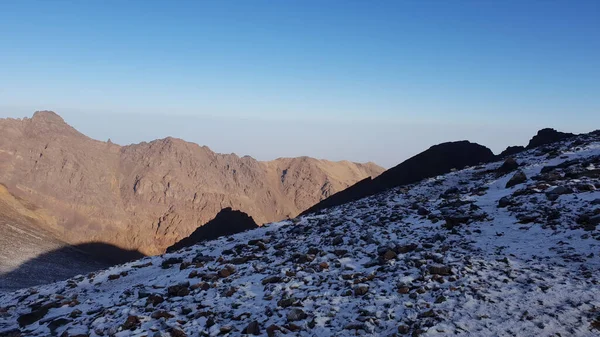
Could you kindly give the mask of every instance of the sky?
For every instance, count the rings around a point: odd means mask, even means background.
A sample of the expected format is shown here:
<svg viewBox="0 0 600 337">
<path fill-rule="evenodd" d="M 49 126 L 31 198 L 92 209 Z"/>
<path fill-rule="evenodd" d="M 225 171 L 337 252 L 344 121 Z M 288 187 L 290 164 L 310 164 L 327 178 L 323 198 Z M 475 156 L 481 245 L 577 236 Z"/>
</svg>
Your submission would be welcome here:
<svg viewBox="0 0 600 337">
<path fill-rule="evenodd" d="M 553 127 L 564 131 L 585 132 L 600 128 L 600 1 L 232 1 L 118 1 L 114 0 L 58 1 L 4 0 L 0 2 L 0 117 L 27 117 L 37 110 L 54 110 L 70 124 L 93 138 L 127 144 L 171 136 L 206 145 L 218 152 L 252 156 L 261 160 L 304 155 L 334 160 L 372 161 L 388 168 L 438 142 L 467 139 L 486 145 L 497 153 L 509 145 L 524 144 L 541 127 Z"/>
</svg>

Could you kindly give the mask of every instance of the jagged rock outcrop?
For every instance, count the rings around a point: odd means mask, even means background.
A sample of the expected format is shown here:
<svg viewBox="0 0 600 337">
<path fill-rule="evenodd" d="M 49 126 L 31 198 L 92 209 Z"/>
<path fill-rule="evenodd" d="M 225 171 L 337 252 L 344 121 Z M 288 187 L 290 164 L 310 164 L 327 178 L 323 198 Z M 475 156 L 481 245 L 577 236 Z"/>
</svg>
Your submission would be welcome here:
<svg viewBox="0 0 600 337">
<path fill-rule="evenodd" d="M 465 141 L 459 141 L 439 144 L 431 147 L 427 150 L 386 171 L 374 179 L 367 178 L 343 191 L 339 192 L 304 211 L 302 214 L 308 214 L 323 209 L 339 205 L 381 192 L 390 188 L 417 182 L 423 179 L 447 173 L 454 169 L 461 169 L 465 167 L 488 162 L 496 158 L 491 150 L 481 145 Z"/>
<path fill-rule="evenodd" d="M 70 126 L 57 114 L 47 111 L 35 112 L 32 118 L 16 119 L 0 119 L 0 181 L 11 194 L 47 211 L 48 218 L 40 224 L 64 241 L 74 244 L 96 241 L 108 243 L 127 249 L 138 249 L 147 255 L 160 253 L 210 220 L 223 208 L 232 207 L 246 212 L 260 224 L 295 216 L 302 210 L 366 177 L 379 175 L 383 169 L 373 164 L 360 164 L 348 162 L 333 162 L 305 157 L 297 158 L 283 158 L 266 162 L 260 162 L 248 156 L 240 157 L 234 154 L 217 154 L 206 147 L 174 138 L 168 138 L 126 146 L 94 140 L 82 134 Z"/>
<path fill-rule="evenodd" d="M 220 211 L 215 218 L 202 226 L 197 228 L 191 235 L 179 241 L 167 249 L 167 252 L 178 250 L 187 247 L 191 246 L 201 241 L 212 240 L 226 235 L 230 235 L 259 227 L 252 218 L 245 213 L 228 207 Z"/>
<path fill-rule="evenodd" d="M 551 128 L 546 128 L 538 131 L 536 135 L 530 140 L 526 148 L 529 149 L 548 144 L 560 141 L 576 136 L 575 134 L 571 133 L 566 133 L 557 131 Z"/>
<path fill-rule="evenodd" d="M 525 147 L 523 146 L 510 146 L 508 147 L 497 156 L 500 158 L 505 158 L 511 156 L 512 156 L 525 150 Z"/>
</svg>

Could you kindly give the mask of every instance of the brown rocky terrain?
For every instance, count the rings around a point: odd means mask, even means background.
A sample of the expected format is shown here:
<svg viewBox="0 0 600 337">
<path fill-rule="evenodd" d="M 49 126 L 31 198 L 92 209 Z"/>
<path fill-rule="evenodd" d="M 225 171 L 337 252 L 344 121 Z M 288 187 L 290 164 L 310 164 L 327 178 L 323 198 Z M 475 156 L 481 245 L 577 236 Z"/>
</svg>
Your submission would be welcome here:
<svg viewBox="0 0 600 337">
<path fill-rule="evenodd" d="M 126 146 L 94 140 L 82 134 L 70 126 L 57 114 L 47 111 L 35 112 L 32 118 L 16 119 L 0 119 L 0 181 L 10 195 L 32 205 L 46 216 L 35 223 L 64 242 L 77 244 L 95 241 L 109 243 L 125 249 L 136 249 L 146 254 L 162 253 L 169 246 L 188 235 L 214 217 L 222 209 L 228 207 L 244 211 L 260 224 L 295 216 L 305 209 L 364 178 L 380 174 L 384 169 L 372 163 L 333 162 L 305 157 L 295 158 L 283 158 L 263 163 L 247 156 L 214 153 L 207 147 L 173 138 L 168 138 Z"/>
</svg>

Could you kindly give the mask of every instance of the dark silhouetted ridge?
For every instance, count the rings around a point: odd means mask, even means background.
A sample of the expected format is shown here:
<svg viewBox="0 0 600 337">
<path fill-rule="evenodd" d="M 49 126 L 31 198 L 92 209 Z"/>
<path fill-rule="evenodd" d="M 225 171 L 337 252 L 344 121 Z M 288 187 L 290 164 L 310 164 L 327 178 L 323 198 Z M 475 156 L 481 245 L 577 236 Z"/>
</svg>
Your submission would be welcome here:
<svg viewBox="0 0 600 337">
<path fill-rule="evenodd" d="M 466 141 L 457 141 L 438 144 L 419 154 L 386 171 L 373 180 L 365 179 L 343 191 L 337 193 L 315 205 L 302 213 L 304 215 L 366 197 L 394 187 L 417 182 L 424 179 L 447 173 L 454 169 L 460 169 L 494 160 L 495 156 L 491 150 L 484 146 Z"/>
<path fill-rule="evenodd" d="M 221 210 L 213 219 L 202 226 L 197 228 L 190 236 L 181 240 L 168 248 L 166 252 L 170 252 L 191 246 L 199 242 L 209 240 L 215 239 L 222 236 L 230 235 L 259 227 L 252 218 L 243 212 L 228 207 Z"/>
<path fill-rule="evenodd" d="M 560 141 L 576 136 L 575 134 L 571 133 L 566 133 L 557 131 L 551 128 L 546 128 L 538 131 L 536 135 L 530 140 L 528 146 L 527 144 L 527 149 L 531 149 L 540 146 Z"/>
</svg>

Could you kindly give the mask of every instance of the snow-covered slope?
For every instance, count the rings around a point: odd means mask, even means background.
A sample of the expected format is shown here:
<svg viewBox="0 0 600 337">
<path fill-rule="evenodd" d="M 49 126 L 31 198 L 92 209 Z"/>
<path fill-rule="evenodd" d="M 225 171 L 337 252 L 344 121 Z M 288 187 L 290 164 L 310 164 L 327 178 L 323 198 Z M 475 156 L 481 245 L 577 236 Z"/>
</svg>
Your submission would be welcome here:
<svg viewBox="0 0 600 337">
<path fill-rule="evenodd" d="M 470 336 L 592 336 L 600 334 L 600 258 L 600 134 L 590 134 L 515 156 L 525 179 L 508 163 L 499 162 L 455 172 L 298 219 L 271 224 L 258 229 L 198 245 L 179 252 L 149 258 L 55 284 L 23 290 L 0 297 L 0 336 L 203 336 L 252 334 L 256 335 L 343 336 L 357 335 Z M 507 182 L 516 175 L 514 186 L 506 188 Z"/>
</svg>

